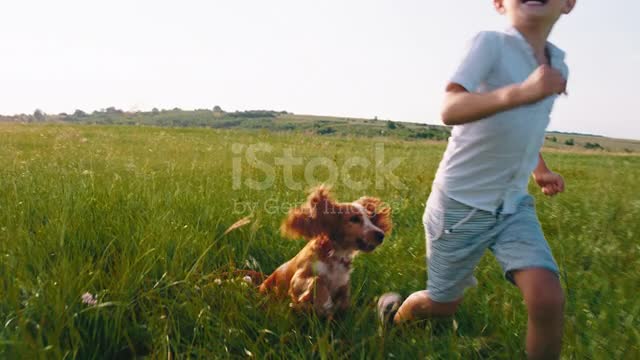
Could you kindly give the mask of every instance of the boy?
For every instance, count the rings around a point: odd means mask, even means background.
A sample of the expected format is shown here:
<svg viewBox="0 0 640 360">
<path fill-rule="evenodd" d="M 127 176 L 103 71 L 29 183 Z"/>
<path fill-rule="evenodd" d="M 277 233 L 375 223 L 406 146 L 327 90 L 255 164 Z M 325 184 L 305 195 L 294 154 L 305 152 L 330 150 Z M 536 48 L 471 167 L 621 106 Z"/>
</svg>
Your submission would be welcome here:
<svg viewBox="0 0 640 360">
<path fill-rule="evenodd" d="M 501 265 L 506 278 L 520 288 L 528 310 L 527 353 L 530 359 L 559 357 L 562 337 L 564 296 L 558 276 L 558 269 L 536 216 L 533 199 L 526 191 L 530 173 L 545 195 L 551 196 L 564 191 L 563 177 L 549 170 L 539 152 L 542 145 L 552 106 L 558 94 L 564 93 L 568 71 L 562 51 L 547 41 L 553 26 L 560 17 L 571 12 L 577 0 L 493 0 L 495 8 L 509 19 L 512 27 L 505 32 L 482 32 L 475 37 L 465 58 L 447 86 L 442 113 L 443 123 L 453 126 L 451 138 L 436 175 L 423 219 L 427 235 L 428 281 L 426 290 L 413 293 L 402 304 L 399 295 L 391 293 L 381 296 L 378 306 L 382 317 L 392 317 L 396 324 L 415 319 L 452 315 L 461 301 L 464 289 L 477 283 L 472 271 L 487 248 L 491 250 Z"/>
</svg>

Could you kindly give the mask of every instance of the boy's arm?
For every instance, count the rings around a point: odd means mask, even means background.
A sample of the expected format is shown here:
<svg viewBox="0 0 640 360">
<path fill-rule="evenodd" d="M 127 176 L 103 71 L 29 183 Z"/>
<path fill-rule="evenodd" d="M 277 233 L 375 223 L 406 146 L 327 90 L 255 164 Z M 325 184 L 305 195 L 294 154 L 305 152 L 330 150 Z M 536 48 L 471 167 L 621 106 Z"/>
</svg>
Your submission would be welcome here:
<svg viewBox="0 0 640 360">
<path fill-rule="evenodd" d="M 547 65 L 540 65 L 522 84 L 514 84 L 486 93 L 469 92 L 465 87 L 455 82 L 449 83 L 446 89 L 446 93 L 441 115 L 443 123 L 447 125 L 458 125 L 482 119 L 500 112 L 541 100 L 553 94 L 565 92 L 566 81 L 560 72 Z"/>
<path fill-rule="evenodd" d="M 564 180 L 561 175 L 555 173 L 548 168 L 540 152 L 538 163 L 532 174 L 535 181 L 541 188 L 542 192 L 546 195 L 551 196 L 555 195 L 559 193 L 564 192 L 564 186 L 565 188 Z"/>
</svg>

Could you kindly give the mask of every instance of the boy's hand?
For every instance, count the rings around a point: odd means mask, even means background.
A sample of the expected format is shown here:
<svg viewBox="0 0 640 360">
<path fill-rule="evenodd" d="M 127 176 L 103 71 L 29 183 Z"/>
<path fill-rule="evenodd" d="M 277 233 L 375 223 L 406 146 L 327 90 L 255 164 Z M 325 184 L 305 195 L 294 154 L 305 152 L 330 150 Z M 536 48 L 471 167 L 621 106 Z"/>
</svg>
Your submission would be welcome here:
<svg viewBox="0 0 640 360">
<path fill-rule="evenodd" d="M 533 175 L 535 181 L 541 189 L 544 194 L 548 196 L 553 196 L 559 193 L 564 192 L 564 180 L 562 176 L 549 170 L 546 171 L 535 173 Z"/>
<path fill-rule="evenodd" d="M 534 103 L 554 94 L 559 94 L 566 93 L 566 80 L 560 72 L 548 65 L 541 65 L 521 84 L 520 89 L 523 103 Z"/>
</svg>

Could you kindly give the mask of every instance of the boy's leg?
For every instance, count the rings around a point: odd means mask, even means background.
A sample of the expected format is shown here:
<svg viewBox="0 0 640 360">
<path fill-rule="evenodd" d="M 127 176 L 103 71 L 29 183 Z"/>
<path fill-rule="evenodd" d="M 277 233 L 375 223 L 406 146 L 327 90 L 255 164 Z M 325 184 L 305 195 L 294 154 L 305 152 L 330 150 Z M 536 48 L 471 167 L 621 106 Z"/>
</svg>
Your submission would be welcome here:
<svg viewBox="0 0 640 360">
<path fill-rule="evenodd" d="M 563 314 L 564 296 L 558 275 L 558 267 L 553 257 L 549 246 L 545 239 L 535 211 L 534 199 L 528 195 L 519 205 L 516 213 L 507 216 L 504 220 L 504 227 L 498 235 L 496 241 L 490 248 L 500 263 L 507 279 L 519 287 L 526 303 L 528 313 L 527 352 L 530 359 L 555 359 L 559 357 L 561 345 L 563 326 Z"/>
<path fill-rule="evenodd" d="M 464 289 L 477 285 L 473 272 L 476 266 L 490 242 L 493 234 L 489 231 L 495 224 L 495 217 L 488 212 L 476 209 L 448 198 L 443 194 L 435 191 L 431 193 L 423 219 L 427 241 L 428 275 L 427 290 L 419 291 L 412 294 L 402 303 L 394 317 L 394 322 L 399 323 L 410 320 L 453 315 L 462 299 Z"/>
<path fill-rule="evenodd" d="M 563 317 L 564 295 L 560 282 L 556 274 L 546 269 L 540 268 L 530 268 L 513 272 L 514 281 L 520 289 L 524 298 L 527 307 L 528 315 L 527 343 L 526 348 L 529 359 L 559 359 L 563 332 Z"/>
<path fill-rule="evenodd" d="M 416 319 L 423 319 L 433 317 L 450 316 L 454 314 L 459 304 L 462 300 L 461 298 L 452 302 L 444 303 L 436 302 L 429 298 L 427 290 L 413 292 L 402 304 L 396 313 L 393 321 L 397 324 Z"/>
</svg>

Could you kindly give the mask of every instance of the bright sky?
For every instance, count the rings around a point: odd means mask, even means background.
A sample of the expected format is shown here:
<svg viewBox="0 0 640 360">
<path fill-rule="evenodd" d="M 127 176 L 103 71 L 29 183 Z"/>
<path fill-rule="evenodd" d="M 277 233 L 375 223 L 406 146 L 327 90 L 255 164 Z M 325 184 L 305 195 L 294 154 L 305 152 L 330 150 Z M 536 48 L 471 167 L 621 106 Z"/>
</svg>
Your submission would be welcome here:
<svg viewBox="0 0 640 360">
<path fill-rule="evenodd" d="M 479 30 L 498 30 L 507 27 L 506 20 L 495 13 L 490 0 L 435 1 L 423 0 L 241 0 L 178 1 L 144 0 L 77 1 L 71 0 L 43 1 L 7 1 L 0 8 L 0 114 L 31 113 L 38 107 L 48 113 L 73 112 L 76 108 L 88 111 L 113 106 L 126 110 L 179 107 L 184 109 L 221 107 L 226 111 L 257 109 L 287 110 L 293 113 L 390 119 L 401 121 L 438 123 L 444 84 L 456 67 L 467 41 Z M 639 97 L 636 87 L 640 82 L 640 2 L 627 0 L 611 2 L 578 0 L 578 6 L 572 14 L 560 20 L 550 39 L 566 51 L 571 72 L 568 89 L 569 97 L 558 101 L 552 115 L 551 130 L 584 132 L 619 137 L 640 139 Z"/>
</svg>

